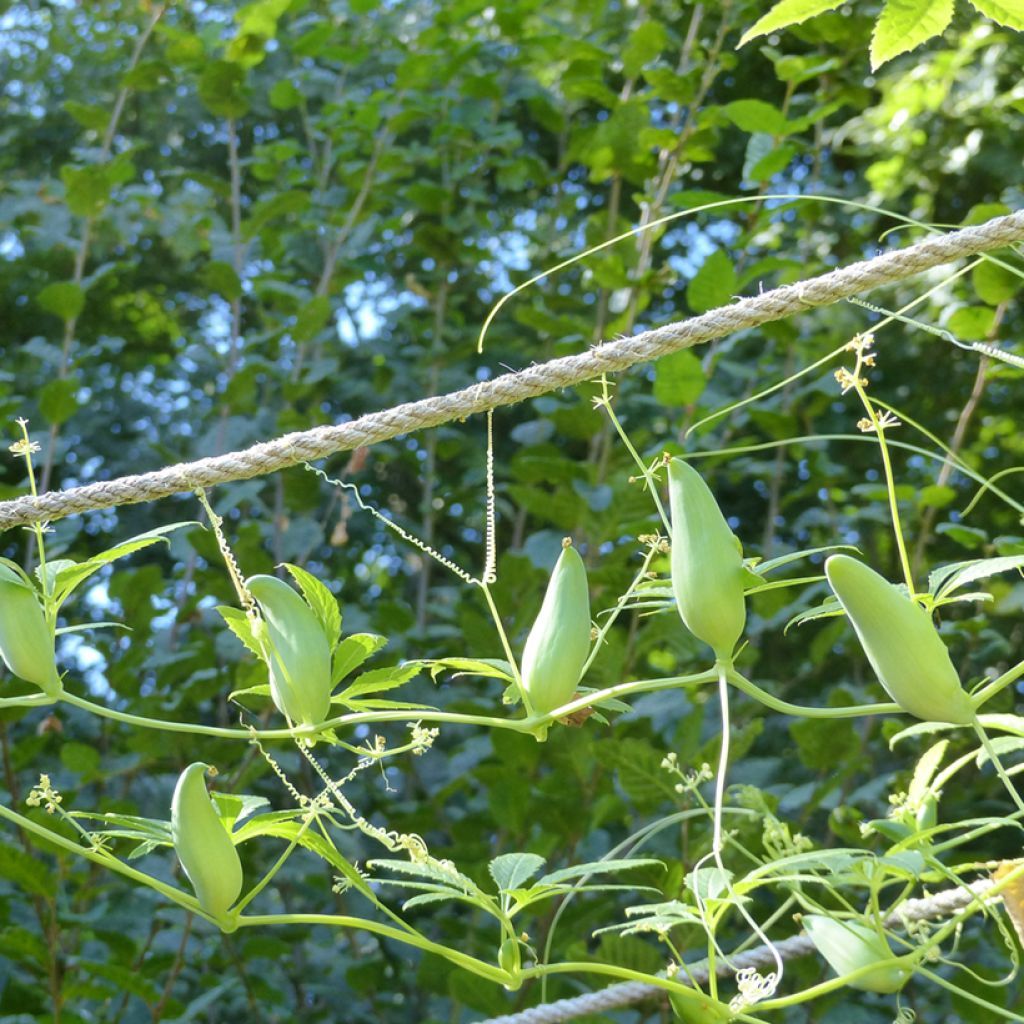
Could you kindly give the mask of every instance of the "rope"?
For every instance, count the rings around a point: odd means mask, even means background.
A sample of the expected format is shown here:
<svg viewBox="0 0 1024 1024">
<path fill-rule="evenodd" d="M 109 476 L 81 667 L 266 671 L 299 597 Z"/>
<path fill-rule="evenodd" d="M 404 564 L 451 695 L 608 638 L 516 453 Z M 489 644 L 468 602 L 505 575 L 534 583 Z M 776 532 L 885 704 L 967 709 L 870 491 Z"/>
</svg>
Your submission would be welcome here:
<svg viewBox="0 0 1024 1024">
<path fill-rule="evenodd" d="M 1024 210 L 982 224 L 942 235 L 810 279 L 747 298 L 687 320 L 600 345 L 578 355 L 560 358 L 453 392 L 397 406 L 344 423 L 297 432 L 238 451 L 145 473 L 0 503 L 0 530 L 39 521 L 52 521 L 75 513 L 159 499 L 173 494 L 250 478 L 466 417 L 574 385 L 737 332 L 783 318 L 806 309 L 828 305 L 882 285 L 890 284 L 950 261 L 1024 240 Z"/>
<path fill-rule="evenodd" d="M 478 1024 L 559 1024 L 587 1014 L 597 1014 L 643 1001 L 666 996 L 665 990 L 657 986 L 639 982 L 627 982 L 612 985 L 598 991 L 537 1006 L 515 1013 L 488 1019 Z M 978 880 L 967 886 L 945 890 L 932 896 L 907 901 L 884 922 L 887 927 L 900 927 L 912 922 L 949 916 L 971 905 L 993 887 L 994 881 L 986 878 Z M 769 947 L 762 945 L 717 964 L 716 975 L 724 977 L 746 968 L 772 968 L 776 964 Z M 799 935 L 778 942 L 774 945 L 782 959 L 788 960 L 814 953 L 816 949 L 808 936 Z M 696 983 L 705 984 L 709 977 L 707 960 L 687 966 Z"/>
</svg>

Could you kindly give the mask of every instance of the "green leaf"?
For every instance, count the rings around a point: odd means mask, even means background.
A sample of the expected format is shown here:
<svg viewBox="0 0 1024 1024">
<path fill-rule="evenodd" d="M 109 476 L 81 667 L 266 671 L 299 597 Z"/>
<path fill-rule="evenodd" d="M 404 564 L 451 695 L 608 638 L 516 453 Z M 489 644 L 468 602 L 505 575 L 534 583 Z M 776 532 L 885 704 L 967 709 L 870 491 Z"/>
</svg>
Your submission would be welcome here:
<svg viewBox="0 0 1024 1024">
<path fill-rule="evenodd" d="M 1000 24 L 1024 32 L 1024 4 L 1019 0 L 969 0 L 972 6 L 982 14 Z"/>
<path fill-rule="evenodd" d="M 161 60 L 147 60 L 139 63 L 122 77 L 122 86 L 127 89 L 143 92 L 153 91 L 174 82 L 174 72 L 168 64 Z"/>
<path fill-rule="evenodd" d="M 310 196 L 308 192 L 297 190 L 289 190 L 272 196 L 256 204 L 251 215 L 242 225 L 242 235 L 247 240 L 252 239 L 270 221 L 280 217 L 294 215 L 305 210 L 310 205 Z"/>
<path fill-rule="evenodd" d="M 263 655 L 259 646 L 253 636 L 248 616 L 242 610 L 229 606 L 217 606 L 216 610 L 222 617 L 228 627 L 250 652 L 262 659 Z M 229 696 L 229 700 L 237 693 L 251 692 L 252 688 L 248 690 L 236 691 Z M 269 695 L 269 686 L 266 691 Z"/>
<path fill-rule="evenodd" d="M 364 694 L 385 692 L 403 685 L 422 671 L 422 664 L 417 661 L 398 666 L 390 666 L 363 673 L 333 700 L 340 702 L 351 700 Z"/>
<path fill-rule="evenodd" d="M 694 313 L 701 313 L 730 303 L 737 288 L 736 274 L 730 259 L 722 250 L 715 250 L 705 260 L 701 267 L 688 285 L 686 291 L 687 302 Z"/>
<path fill-rule="evenodd" d="M 30 894 L 51 898 L 55 889 L 57 875 L 49 864 L 16 847 L 0 841 L 0 877 L 14 883 L 20 889 Z"/>
<path fill-rule="evenodd" d="M 203 279 L 210 290 L 222 296 L 226 301 L 231 302 L 241 297 L 242 287 L 238 274 L 232 266 L 226 262 L 217 260 L 208 262 L 203 270 Z"/>
<path fill-rule="evenodd" d="M 996 306 L 1011 298 L 1024 282 L 1020 273 L 1015 273 L 987 260 L 976 266 L 972 273 L 972 283 L 976 293 L 981 300 L 989 305 Z"/>
<path fill-rule="evenodd" d="M 987 306 L 973 306 L 959 308 L 950 316 L 946 323 L 946 327 L 959 339 L 967 341 L 981 341 L 986 339 L 990 336 L 994 324 L 995 310 Z"/>
<path fill-rule="evenodd" d="M 644 65 L 656 59 L 667 45 L 668 41 L 666 29 L 661 23 L 655 20 L 643 20 L 632 33 L 622 53 L 623 73 L 628 78 L 635 78 Z"/>
<path fill-rule="evenodd" d="M 706 380 L 701 359 L 691 351 L 685 349 L 660 358 L 656 365 L 653 392 L 654 398 L 664 406 L 684 406 L 695 402 L 700 396 L 706 386 Z"/>
<path fill-rule="evenodd" d="M 120 558 L 158 542 L 167 543 L 165 534 L 184 527 L 201 525 L 193 521 L 185 521 L 156 528 L 138 535 L 103 552 L 84 562 L 70 564 L 58 573 L 54 582 L 54 593 L 58 608 L 83 581 L 106 565 Z"/>
<path fill-rule="evenodd" d="M 76 319 L 81 313 L 85 302 L 85 294 L 82 288 L 74 282 L 66 281 L 51 283 L 42 289 L 36 296 L 36 301 L 41 308 L 67 321 Z"/>
<path fill-rule="evenodd" d="M 939 597 L 944 597 L 970 583 L 1007 571 L 1024 569 L 1024 555 L 1015 555 L 967 561 L 935 569 L 929 576 L 929 590 Z"/>
<path fill-rule="evenodd" d="M 65 422 L 73 416 L 78 408 L 77 393 L 81 384 L 76 378 L 53 379 L 45 384 L 40 390 L 38 399 L 40 411 L 49 423 L 57 425 Z"/>
<path fill-rule="evenodd" d="M 309 341 L 313 338 L 323 329 L 330 319 L 332 310 L 329 299 L 324 296 L 316 296 L 300 309 L 297 315 L 296 322 L 291 332 L 294 339 L 299 342 Z"/>
<path fill-rule="evenodd" d="M 871 66 L 873 71 L 884 63 L 898 55 L 909 51 L 945 30 L 952 19 L 955 0 L 886 0 L 874 29 L 870 48 Z"/>
<path fill-rule="evenodd" d="M 501 679 L 507 682 L 512 682 L 514 678 L 511 672 L 511 668 L 507 661 L 496 659 L 475 659 L 454 657 L 450 658 L 422 661 L 423 666 L 429 669 L 432 679 L 436 679 L 439 674 L 446 669 L 454 669 L 456 676 L 463 675 L 475 675 Z"/>
<path fill-rule="evenodd" d="M 621 858 L 602 860 L 576 865 L 549 873 L 538 879 L 537 885 L 556 884 L 598 874 L 616 874 L 625 871 L 651 867 L 664 868 L 665 864 L 660 860 L 652 858 Z"/>
<path fill-rule="evenodd" d="M 343 639 L 334 650 L 332 662 L 332 685 L 336 685 L 346 676 L 387 645 L 387 638 L 374 634 L 354 634 Z"/>
<path fill-rule="evenodd" d="M 327 638 L 332 651 L 339 641 L 342 625 L 342 616 L 337 601 L 329 589 L 317 578 L 301 567 L 285 562 L 284 566 L 298 585 L 307 603 L 316 616 Z"/>
<path fill-rule="evenodd" d="M 96 165 L 77 166 L 68 164 L 61 167 L 61 177 L 65 187 L 67 205 L 73 215 L 92 218 L 102 212 L 108 202 L 111 188 L 111 183 L 105 167 Z"/>
<path fill-rule="evenodd" d="M 110 119 L 110 109 L 97 105 L 92 105 L 73 100 L 66 100 L 63 105 L 68 114 L 82 127 L 95 131 L 105 131 Z"/>
<path fill-rule="evenodd" d="M 508 853 L 495 858 L 490 862 L 488 870 L 501 892 L 505 892 L 519 888 L 545 865 L 545 858 L 534 854 L 526 853 Z"/>
<path fill-rule="evenodd" d="M 282 78 L 273 85 L 268 94 L 270 103 L 273 108 L 279 110 L 290 110 L 300 105 L 302 101 L 302 93 L 290 79 Z"/>
<path fill-rule="evenodd" d="M 744 33 L 737 46 L 738 48 L 755 38 L 792 25 L 797 24 L 817 15 L 840 7 L 845 0 L 781 0 Z"/>
<path fill-rule="evenodd" d="M 263 683 L 231 691 L 228 695 L 228 701 L 239 703 L 244 707 L 247 706 L 244 701 L 239 700 L 238 698 L 249 696 L 270 699 L 271 695 L 270 684 Z M 241 639 L 240 635 L 232 624 L 231 629 Z M 235 609 L 224 609 L 232 612 Z"/>
<path fill-rule="evenodd" d="M 249 102 L 245 71 L 240 65 L 218 60 L 206 65 L 199 79 L 198 94 L 201 101 L 208 111 L 215 116 L 230 119 L 237 119 L 245 115 L 249 109 Z"/>
<path fill-rule="evenodd" d="M 756 99 L 744 99 L 731 102 L 722 108 L 722 112 L 731 122 L 744 131 L 751 133 L 759 132 L 777 136 L 785 135 L 790 129 L 785 115 L 772 104 Z"/>
</svg>

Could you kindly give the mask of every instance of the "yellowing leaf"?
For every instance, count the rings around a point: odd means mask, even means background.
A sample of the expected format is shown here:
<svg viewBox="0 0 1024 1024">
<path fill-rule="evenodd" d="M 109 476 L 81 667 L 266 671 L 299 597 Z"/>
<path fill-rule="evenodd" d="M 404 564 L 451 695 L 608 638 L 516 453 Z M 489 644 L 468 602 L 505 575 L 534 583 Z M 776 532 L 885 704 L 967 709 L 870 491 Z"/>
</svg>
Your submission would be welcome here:
<svg viewBox="0 0 1024 1024">
<path fill-rule="evenodd" d="M 1002 25 L 1019 30 L 1024 31 L 1024 0 L 970 0 L 970 2 L 980 13 Z"/>
<path fill-rule="evenodd" d="M 738 46 L 742 46 L 752 39 L 789 26 L 800 23 L 819 14 L 833 10 L 842 5 L 843 0 L 782 0 L 758 20 L 741 38 Z"/>
<path fill-rule="evenodd" d="M 954 0 L 887 0 L 875 25 L 870 48 L 871 65 L 873 70 L 898 55 L 910 51 L 920 44 L 944 31 L 952 19 Z"/>
</svg>

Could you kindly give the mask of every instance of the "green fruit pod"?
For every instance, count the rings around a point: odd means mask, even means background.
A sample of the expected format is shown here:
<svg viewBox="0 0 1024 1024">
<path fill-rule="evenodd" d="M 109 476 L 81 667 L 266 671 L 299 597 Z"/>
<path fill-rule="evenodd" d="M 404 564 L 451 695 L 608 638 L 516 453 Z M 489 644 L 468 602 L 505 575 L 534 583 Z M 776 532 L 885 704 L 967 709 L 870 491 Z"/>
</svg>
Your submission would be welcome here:
<svg viewBox="0 0 1024 1024">
<path fill-rule="evenodd" d="M 668 470 L 671 523 L 671 582 L 678 609 L 684 623 L 693 635 L 711 646 L 718 660 L 729 660 L 745 627 L 744 569 L 741 545 L 729 527 L 710 490 L 698 472 L 683 459 L 671 459 Z"/>
<path fill-rule="evenodd" d="M 826 561 L 825 570 L 829 583 L 853 625 L 863 648 L 881 684 L 893 700 L 905 711 L 923 720 L 965 725 L 974 721 L 974 711 L 944 644 L 927 612 L 878 573 L 849 555 L 833 555 Z"/>
<path fill-rule="evenodd" d="M 266 646 L 272 699 L 280 711 L 295 725 L 318 725 L 328 718 L 332 686 L 331 675 L 331 648 L 320 622 L 310 607 L 292 587 L 278 578 L 259 574 L 246 581 L 246 586 L 259 606 L 266 628 Z"/>
<path fill-rule="evenodd" d="M 881 964 L 892 959 L 893 953 L 888 944 L 873 928 L 859 921 L 839 921 L 820 915 L 804 915 L 802 921 L 813 944 L 837 974 L 841 977 L 875 964 Z M 887 963 L 849 982 L 850 987 L 869 992 L 892 994 L 902 989 L 912 972 L 898 965 Z"/>
<path fill-rule="evenodd" d="M 223 920 L 241 892 L 243 877 L 239 856 L 230 836 L 215 808 L 207 789 L 204 777 L 209 767 L 200 761 L 187 767 L 179 777 L 173 796 L 171 811 L 171 830 L 175 851 L 203 910 L 219 921 Z"/>
<path fill-rule="evenodd" d="M 9 670 L 16 676 L 40 687 L 45 693 L 56 694 L 60 689 L 60 678 L 56 667 L 54 634 L 48 624 L 34 588 L 28 580 L 5 564 L 0 563 L 0 655 Z"/>
<path fill-rule="evenodd" d="M 534 713 L 545 714 L 567 703 L 573 698 L 589 654 L 591 624 L 588 583 L 585 565 L 578 552 L 570 545 L 565 545 L 554 568 L 540 610 L 527 638 L 522 659 L 522 683 Z"/>
</svg>

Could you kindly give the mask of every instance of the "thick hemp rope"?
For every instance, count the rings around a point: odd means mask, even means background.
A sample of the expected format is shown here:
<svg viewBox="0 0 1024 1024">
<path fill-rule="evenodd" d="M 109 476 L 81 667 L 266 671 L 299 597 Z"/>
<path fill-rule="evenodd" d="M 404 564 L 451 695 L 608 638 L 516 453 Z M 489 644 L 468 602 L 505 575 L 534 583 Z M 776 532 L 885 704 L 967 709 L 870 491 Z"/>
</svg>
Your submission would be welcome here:
<svg viewBox="0 0 1024 1024">
<path fill-rule="evenodd" d="M 587 1014 L 597 1014 L 643 1001 L 666 997 L 665 989 L 641 982 L 626 982 L 612 985 L 598 991 L 537 1006 L 515 1013 L 488 1019 L 478 1024 L 559 1024 Z M 964 887 L 948 889 L 929 897 L 905 901 L 884 923 L 891 928 L 905 927 L 908 923 L 950 916 L 984 897 L 995 883 L 990 879 L 981 879 Z M 729 958 L 729 963 L 720 962 L 716 967 L 716 974 L 723 977 L 744 969 L 772 968 L 776 962 L 769 948 L 763 945 Z M 787 960 L 817 952 L 807 935 L 799 935 L 777 942 L 775 946 L 782 959 Z M 703 985 L 710 978 L 707 961 L 687 966 L 695 981 Z"/>
<path fill-rule="evenodd" d="M 560 358 L 450 393 L 396 406 L 344 423 L 297 432 L 238 451 L 145 473 L 0 503 L 0 530 L 39 521 L 51 521 L 80 512 L 148 501 L 232 481 L 247 479 L 486 411 L 577 384 L 696 345 L 816 307 L 825 306 L 954 260 L 1024 240 L 1024 210 L 927 240 L 804 281 L 746 298 L 696 317 L 600 345 L 578 355 Z"/>
</svg>

